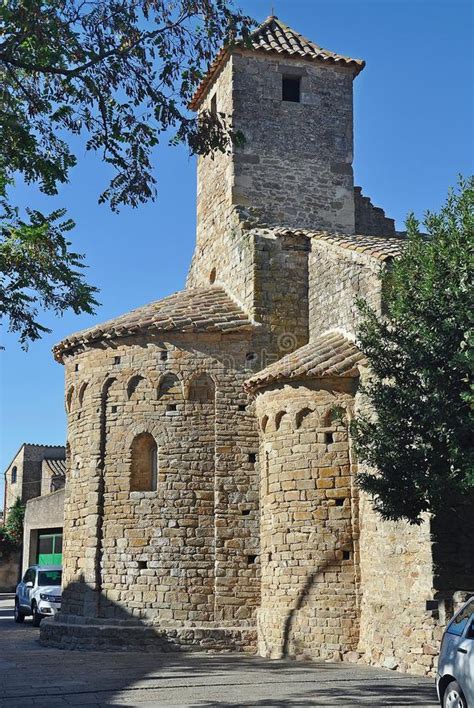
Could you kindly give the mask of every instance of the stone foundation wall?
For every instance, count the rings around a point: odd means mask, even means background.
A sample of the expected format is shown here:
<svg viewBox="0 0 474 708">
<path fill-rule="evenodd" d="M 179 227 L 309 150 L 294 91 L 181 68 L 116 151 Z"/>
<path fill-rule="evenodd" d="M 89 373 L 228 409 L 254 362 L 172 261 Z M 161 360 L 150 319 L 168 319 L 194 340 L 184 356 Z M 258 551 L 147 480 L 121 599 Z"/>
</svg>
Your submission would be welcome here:
<svg viewBox="0 0 474 708">
<path fill-rule="evenodd" d="M 259 651 L 262 655 L 276 658 L 283 657 L 337 659 L 356 649 L 359 637 L 358 594 L 358 545 L 357 502 L 352 477 L 347 422 L 347 410 L 352 400 L 350 383 L 322 382 L 294 387 L 289 385 L 268 390 L 256 397 L 257 412 L 261 433 L 261 548 L 262 598 L 258 618 Z"/>
<path fill-rule="evenodd" d="M 235 651 L 254 654 L 256 645 L 256 631 L 250 628 L 223 628 L 223 629 L 200 627 L 163 628 L 151 626 L 138 626 L 95 624 L 64 623 L 45 620 L 41 623 L 40 642 L 43 646 L 54 647 L 61 649 L 93 651 L 137 651 L 170 652 L 191 651 L 222 652 Z"/>
<path fill-rule="evenodd" d="M 429 523 L 425 522 L 419 527 L 403 522 L 385 522 L 373 509 L 371 501 L 365 495 L 361 495 L 360 522 L 361 594 L 360 640 L 358 650 L 363 653 L 365 662 L 411 673 L 424 675 L 433 672 L 437 658 L 443 627 L 437 614 L 427 609 L 427 601 L 434 599 L 432 554 Z"/>
</svg>

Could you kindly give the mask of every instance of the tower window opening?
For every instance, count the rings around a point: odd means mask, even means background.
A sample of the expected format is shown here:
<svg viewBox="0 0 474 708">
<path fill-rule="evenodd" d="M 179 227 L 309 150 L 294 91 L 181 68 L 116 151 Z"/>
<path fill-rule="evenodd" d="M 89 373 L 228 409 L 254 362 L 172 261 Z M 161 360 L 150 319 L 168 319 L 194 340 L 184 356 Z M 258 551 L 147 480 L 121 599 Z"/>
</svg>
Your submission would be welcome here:
<svg viewBox="0 0 474 708">
<path fill-rule="evenodd" d="M 328 444 L 332 444 L 334 441 L 333 433 L 332 432 L 329 432 L 325 433 L 325 443 Z"/>
<path fill-rule="evenodd" d="M 17 468 L 15 465 L 12 469 L 11 476 L 11 482 L 12 484 L 16 483 L 17 479 Z"/>
<path fill-rule="evenodd" d="M 211 99 L 210 108 L 211 115 L 216 116 L 217 116 L 217 94 L 215 93 L 212 97 Z"/>
<path fill-rule="evenodd" d="M 213 268 L 210 273 L 209 280 L 209 281 L 211 285 L 215 283 L 216 279 L 216 268 Z"/>
<path fill-rule="evenodd" d="M 293 77 L 283 76 L 282 81 L 282 100 L 290 102 L 300 102 L 301 98 L 300 97 L 300 77 Z"/>
<path fill-rule="evenodd" d="M 168 357 L 168 352 L 164 350 L 163 349 L 160 353 L 160 360 L 163 361 L 167 361 Z"/>
</svg>

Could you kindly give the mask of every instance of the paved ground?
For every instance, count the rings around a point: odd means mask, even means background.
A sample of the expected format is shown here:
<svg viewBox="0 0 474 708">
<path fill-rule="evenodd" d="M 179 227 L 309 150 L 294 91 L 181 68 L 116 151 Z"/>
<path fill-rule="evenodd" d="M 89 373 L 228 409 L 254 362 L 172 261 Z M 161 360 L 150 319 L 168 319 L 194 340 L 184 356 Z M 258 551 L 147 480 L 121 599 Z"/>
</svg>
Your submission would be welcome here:
<svg viewBox="0 0 474 708">
<path fill-rule="evenodd" d="M 136 652 L 71 652 L 42 648 L 38 642 L 38 632 L 27 619 L 23 625 L 14 625 L 12 612 L 13 596 L 0 596 L 0 708 L 55 708 L 59 706 L 102 706 L 203 708 L 208 707 L 224 708 L 274 706 L 416 706 L 431 708 L 437 707 L 433 681 L 366 667 L 339 664 L 272 661 L 236 655 L 172 654 L 147 654 Z"/>
</svg>

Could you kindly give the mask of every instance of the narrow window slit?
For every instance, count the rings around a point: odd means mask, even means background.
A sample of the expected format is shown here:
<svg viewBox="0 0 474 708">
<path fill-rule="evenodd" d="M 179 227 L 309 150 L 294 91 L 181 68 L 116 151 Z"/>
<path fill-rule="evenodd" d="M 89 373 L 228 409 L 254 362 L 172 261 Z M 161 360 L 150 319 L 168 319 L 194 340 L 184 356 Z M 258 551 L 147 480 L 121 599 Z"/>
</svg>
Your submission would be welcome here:
<svg viewBox="0 0 474 708">
<path fill-rule="evenodd" d="M 289 102 L 300 102 L 300 77 L 294 77 L 284 76 L 282 79 L 282 100 Z"/>
</svg>

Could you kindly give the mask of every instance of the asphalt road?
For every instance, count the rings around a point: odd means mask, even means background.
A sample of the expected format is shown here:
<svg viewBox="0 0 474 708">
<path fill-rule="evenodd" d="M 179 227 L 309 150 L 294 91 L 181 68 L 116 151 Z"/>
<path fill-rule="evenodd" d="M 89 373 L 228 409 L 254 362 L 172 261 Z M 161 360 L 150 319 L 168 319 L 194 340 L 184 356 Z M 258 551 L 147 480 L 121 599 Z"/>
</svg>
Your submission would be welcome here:
<svg viewBox="0 0 474 708">
<path fill-rule="evenodd" d="M 17 708 L 71 706 L 102 706 L 203 708 L 208 707 L 224 708 L 273 706 L 417 706 L 436 708 L 437 704 L 433 681 L 358 665 L 275 661 L 233 654 L 219 655 L 193 653 L 167 654 L 131 652 L 74 652 L 42 648 L 38 641 L 39 632 L 28 619 L 21 626 L 13 622 L 13 596 L 0 595 L 0 708 Z"/>
</svg>

